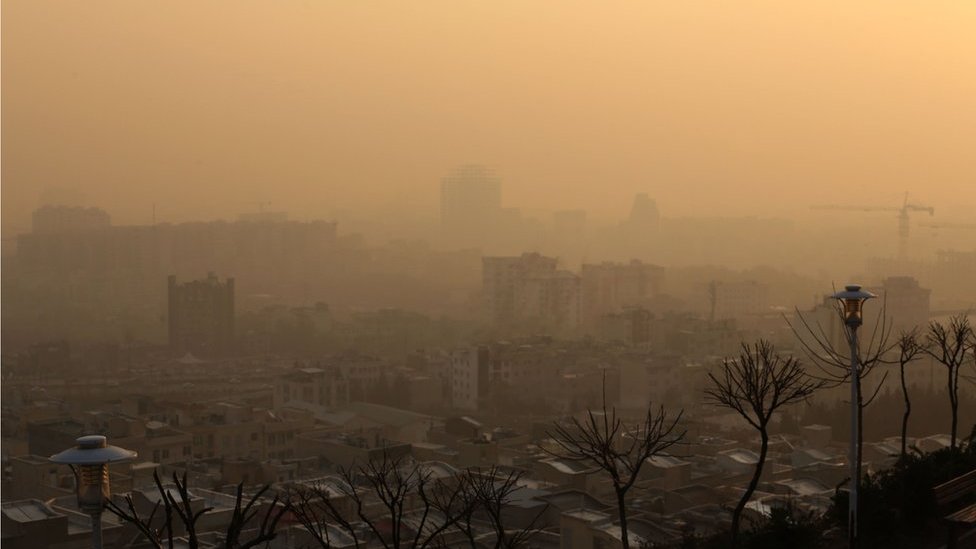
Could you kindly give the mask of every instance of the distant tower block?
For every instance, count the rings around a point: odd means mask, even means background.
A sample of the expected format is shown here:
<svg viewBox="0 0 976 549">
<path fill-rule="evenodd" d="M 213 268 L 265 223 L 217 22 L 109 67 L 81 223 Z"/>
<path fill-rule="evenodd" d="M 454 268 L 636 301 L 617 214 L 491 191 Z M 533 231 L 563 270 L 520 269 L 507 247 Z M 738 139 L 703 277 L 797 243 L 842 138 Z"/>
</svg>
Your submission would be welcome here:
<svg viewBox="0 0 976 549">
<path fill-rule="evenodd" d="M 106 230 L 111 226 L 109 214 L 98 208 L 90 208 L 63 206 L 54 206 L 46 205 L 34 211 L 32 215 L 32 233 L 37 234 L 55 234 L 74 233 L 98 230 Z"/>
<path fill-rule="evenodd" d="M 472 164 L 459 167 L 441 181 L 441 219 L 443 231 L 461 245 L 477 245 L 492 231 L 501 214 L 501 184 L 499 178 L 486 167 Z"/>
<path fill-rule="evenodd" d="M 225 282 L 221 281 L 211 272 L 206 279 L 193 281 L 180 284 L 173 275 L 168 278 L 168 299 L 169 343 L 172 350 L 178 354 L 190 353 L 200 356 L 217 356 L 229 353 L 233 347 L 234 327 L 234 278 L 227 278 Z"/>
<path fill-rule="evenodd" d="M 660 217 L 656 202 L 645 193 L 639 193 L 635 197 L 627 224 L 636 229 L 655 230 L 659 227 Z"/>
</svg>

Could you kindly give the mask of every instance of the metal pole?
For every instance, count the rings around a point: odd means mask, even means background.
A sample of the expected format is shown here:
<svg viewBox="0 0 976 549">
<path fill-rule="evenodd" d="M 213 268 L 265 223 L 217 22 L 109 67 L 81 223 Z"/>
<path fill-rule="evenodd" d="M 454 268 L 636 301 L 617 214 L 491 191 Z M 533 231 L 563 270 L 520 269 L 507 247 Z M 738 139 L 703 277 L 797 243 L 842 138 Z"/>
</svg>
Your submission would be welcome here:
<svg viewBox="0 0 976 549">
<path fill-rule="evenodd" d="M 101 511 L 99 511 L 91 514 L 92 526 L 92 545 L 93 549 L 103 549 L 102 538 L 102 530 Z"/>
<path fill-rule="evenodd" d="M 859 366 L 857 332 L 857 327 L 854 323 L 850 325 L 851 335 L 850 341 L 851 363 L 851 438 L 849 460 L 850 475 L 851 481 L 849 495 L 849 542 L 852 549 L 856 547 L 858 526 L 857 521 L 859 480 L 858 469 L 858 443 L 859 439 L 858 406 Z"/>
</svg>

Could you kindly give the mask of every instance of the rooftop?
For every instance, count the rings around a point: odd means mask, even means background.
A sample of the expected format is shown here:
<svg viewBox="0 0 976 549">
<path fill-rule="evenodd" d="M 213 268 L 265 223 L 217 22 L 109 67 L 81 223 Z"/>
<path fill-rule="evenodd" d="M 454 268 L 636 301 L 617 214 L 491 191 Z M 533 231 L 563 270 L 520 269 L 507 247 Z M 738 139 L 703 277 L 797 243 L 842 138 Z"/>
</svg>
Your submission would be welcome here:
<svg viewBox="0 0 976 549">
<path fill-rule="evenodd" d="M 27 523 L 40 521 L 63 516 L 53 510 L 42 501 L 30 499 L 2 503 L 2 512 L 5 517 L 18 523 Z"/>
</svg>

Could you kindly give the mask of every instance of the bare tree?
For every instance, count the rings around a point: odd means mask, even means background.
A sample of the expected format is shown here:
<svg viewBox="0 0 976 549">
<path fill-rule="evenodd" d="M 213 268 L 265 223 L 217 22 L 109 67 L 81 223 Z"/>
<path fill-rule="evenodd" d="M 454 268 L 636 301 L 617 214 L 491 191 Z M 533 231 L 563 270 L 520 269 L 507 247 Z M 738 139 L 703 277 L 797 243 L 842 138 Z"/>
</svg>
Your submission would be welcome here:
<svg viewBox="0 0 976 549">
<path fill-rule="evenodd" d="M 760 434 L 760 452 L 754 472 L 749 484 L 733 511 L 731 533 L 732 546 L 737 546 L 739 528 L 742 512 L 758 485 L 767 455 L 769 440 L 768 426 L 773 415 L 779 408 L 806 399 L 824 383 L 809 377 L 796 359 L 778 355 L 770 341 L 760 340 L 752 346 L 743 343 L 738 358 L 726 358 L 723 363 L 721 375 L 709 374 L 712 386 L 705 391 L 707 400 L 735 411 Z"/>
<path fill-rule="evenodd" d="M 335 485 L 330 486 L 323 482 L 317 482 L 294 489 L 289 494 L 289 502 L 293 514 L 298 521 L 317 543 L 321 549 L 327 549 L 332 547 L 332 528 L 339 528 L 350 535 L 355 547 L 360 547 L 360 542 L 358 533 L 348 515 L 337 500 L 345 500 L 355 487 L 345 485 L 345 481 L 341 480 Z"/>
<path fill-rule="evenodd" d="M 836 316 L 843 330 L 845 344 L 839 347 L 819 322 L 812 322 L 796 309 L 796 321 L 786 320 L 809 361 L 816 366 L 818 371 L 809 375 L 823 383 L 823 388 L 832 388 L 851 382 L 851 362 L 850 345 L 853 335 L 850 328 L 845 325 L 843 309 L 837 304 Z M 886 302 L 883 302 L 872 326 L 869 338 L 859 338 L 858 355 L 857 414 L 858 438 L 856 446 L 856 476 L 860 479 L 863 460 L 863 443 L 864 439 L 863 418 L 864 411 L 875 399 L 887 378 L 888 372 L 884 371 L 873 390 L 865 391 L 866 380 L 880 366 L 887 364 L 887 357 L 897 344 L 890 341 L 892 328 L 887 315 Z M 867 392 L 870 396 L 865 398 Z"/>
<path fill-rule="evenodd" d="M 280 496 L 275 495 L 263 516 L 256 532 L 249 538 L 244 537 L 245 527 L 257 517 L 260 511 L 255 505 L 270 488 L 267 484 L 261 488 L 244 503 L 243 494 L 243 483 L 238 483 L 236 490 L 235 507 L 229 524 L 225 534 L 225 548 L 230 549 L 249 549 L 273 540 L 276 536 L 277 525 L 284 513 L 288 511 L 288 504 L 279 504 Z"/>
<path fill-rule="evenodd" d="M 407 463 L 403 457 L 391 457 L 384 452 L 381 458 L 353 468 L 341 469 L 338 476 L 339 481 L 331 486 L 318 484 L 296 491 L 292 499 L 293 513 L 306 530 L 323 548 L 330 547 L 329 526 L 337 525 L 352 537 L 356 546 L 363 546 L 368 540 L 361 539 L 359 525 L 386 549 L 423 549 L 440 544 L 445 533 L 454 526 L 463 515 L 464 504 L 459 487 L 434 478 L 430 471 L 421 466 Z M 389 524 L 389 532 L 384 531 L 382 523 Z M 368 507 L 378 507 L 380 512 L 372 512 Z M 349 509 L 337 502 L 344 500 Z M 412 521 L 407 514 L 411 514 L 415 517 Z"/>
<path fill-rule="evenodd" d="M 460 485 L 463 514 L 455 526 L 468 540 L 472 548 L 478 547 L 473 521 L 475 513 L 479 511 L 483 512 L 489 525 L 494 532 L 495 543 L 493 549 L 514 549 L 524 546 L 536 532 L 535 525 L 549 506 L 547 504 L 526 527 L 515 529 L 507 528 L 503 517 L 503 507 L 511 501 L 513 494 L 523 488 L 519 483 L 523 475 L 522 471 L 514 470 L 505 473 L 495 465 L 486 470 L 476 469 L 466 469 Z"/>
<path fill-rule="evenodd" d="M 919 359 L 921 355 L 925 350 L 924 344 L 920 338 L 918 329 L 914 328 L 909 331 L 900 334 L 895 346 L 899 354 L 900 383 L 905 406 L 902 420 L 901 435 L 901 446 L 900 455 L 902 459 L 907 455 L 907 438 L 908 424 L 911 411 L 911 403 L 906 378 L 906 366 L 910 363 Z"/>
<path fill-rule="evenodd" d="M 947 325 L 936 321 L 929 324 L 926 336 L 927 345 L 924 351 L 930 356 L 946 368 L 947 380 L 947 388 L 951 412 L 951 441 L 950 448 L 955 449 L 957 444 L 958 413 L 959 397 L 958 393 L 960 372 L 965 361 L 967 352 L 973 347 L 974 332 L 966 314 L 961 314 L 950 318 Z"/>
<path fill-rule="evenodd" d="M 608 412 L 605 395 L 601 415 L 588 410 L 586 421 L 574 417 L 569 425 L 556 422 L 552 432 L 548 433 L 558 446 L 557 451 L 546 451 L 557 458 L 591 463 L 609 476 L 616 496 L 623 549 L 631 548 L 628 532 L 626 494 L 636 481 L 643 466 L 650 457 L 659 455 L 682 440 L 687 431 L 678 430 L 678 424 L 683 414 L 683 410 L 670 419 L 662 406 L 655 411 L 650 405 L 642 422 L 627 427 L 612 407 Z"/>
<path fill-rule="evenodd" d="M 169 490 L 163 486 L 158 472 L 154 471 L 154 481 L 159 497 L 148 517 L 140 514 L 131 494 L 126 494 L 123 498 L 124 507 L 110 500 L 106 504 L 106 508 L 125 522 L 133 525 L 147 542 L 158 549 L 174 547 L 174 538 L 185 532 L 188 546 L 192 549 L 199 547 L 198 531 L 196 527 L 198 520 L 213 509 L 209 507 L 194 510 L 191 504 L 191 496 L 188 489 L 186 472 L 181 477 L 174 473 L 172 477 L 174 488 Z M 266 485 L 244 502 L 243 483 L 237 486 L 235 507 L 225 533 L 223 548 L 228 549 L 249 549 L 272 540 L 276 537 L 277 524 L 288 509 L 276 495 L 266 509 L 256 532 L 244 535 L 245 528 L 260 514 L 261 498 L 270 487 Z M 161 521 L 157 524 L 155 518 L 161 504 L 164 512 Z"/>
</svg>

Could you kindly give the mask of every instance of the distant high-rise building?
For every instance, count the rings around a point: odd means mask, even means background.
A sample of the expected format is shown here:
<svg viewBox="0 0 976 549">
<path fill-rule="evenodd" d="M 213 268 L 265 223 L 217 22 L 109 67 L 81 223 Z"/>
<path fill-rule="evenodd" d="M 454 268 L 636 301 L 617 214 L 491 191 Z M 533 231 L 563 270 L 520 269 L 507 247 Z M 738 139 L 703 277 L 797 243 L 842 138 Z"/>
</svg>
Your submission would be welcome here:
<svg viewBox="0 0 976 549">
<path fill-rule="evenodd" d="M 577 264 L 583 259 L 586 249 L 586 232 L 587 212 L 583 210 L 563 210 L 554 212 L 552 220 L 552 242 L 554 246 L 554 251 L 568 264 Z"/>
<path fill-rule="evenodd" d="M 579 316 L 579 277 L 571 272 L 557 270 L 557 260 L 537 253 L 527 253 L 514 257 L 483 257 L 483 288 L 487 320 L 496 326 L 500 326 L 519 321 L 533 321 L 555 330 L 571 330 L 577 327 Z"/>
<path fill-rule="evenodd" d="M 658 256 L 658 249 L 661 244 L 659 236 L 660 228 L 660 215 L 655 201 L 643 192 L 636 195 L 628 218 L 621 223 L 618 238 L 619 254 L 632 258 L 647 259 Z"/>
<path fill-rule="evenodd" d="M 48 205 L 35 210 L 32 215 L 32 234 L 54 234 L 84 232 L 93 230 L 106 229 L 110 227 L 110 215 L 99 208 L 90 208 L 71 206 L 52 206 Z"/>
<path fill-rule="evenodd" d="M 746 316 L 763 314 L 769 312 L 769 286 L 756 281 L 748 280 L 746 281 L 720 281 L 709 284 L 706 292 L 709 302 L 709 320 L 716 320 L 739 319 Z"/>
<path fill-rule="evenodd" d="M 442 227 L 447 235 L 453 242 L 464 245 L 482 245 L 498 220 L 501 213 L 501 184 L 499 178 L 486 167 L 472 164 L 459 167 L 441 181 L 441 217 Z"/>
<path fill-rule="evenodd" d="M 645 263 L 637 259 L 627 263 L 616 263 L 606 262 L 599 264 L 583 264 L 581 274 L 581 306 L 583 321 L 592 322 L 604 315 L 620 312 L 624 307 L 643 305 L 649 300 L 660 293 L 665 269 L 659 266 Z"/>
<path fill-rule="evenodd" d="M 557 259 L 543 256 L 537 253 L 527 253 L 514 257 L 483 257 L 482 262 L 482 283 L 487 320 L 492 323 L 503 323 L 515 319 L 516 288 L 526 279 L 550 275 L 556 271 Z"/>
<path fill-rule="evenodd" d="M 172 350 L 177 353 L 192 353 L 202 356 L 213 356 L 227 353 L 232 349 L 234 333 L 234 278 L 228 278 L 223 283 L 211 272 L 206 279 L 177 284 L 176 276 L 170 276 L 168 280 L 168 305 L 169 343 Z"/>
<path fill-rule="evenodd" d="M 629 217 L 625 223 L 633 229 L 656 230 L 660 222 L 660 215 L 655 200 L 651 199 L 646 193 L 640 193 L 635 196 Z"/>
<path fill-rule="evenodd" d="M 884 279 L 881 287 L 869 289 L 883 298 L 883 302 L 886 309 L 885 315 L 891 319 L 892 334 L 898 334 L 916 327 L 924 329 L 929 322 L 931 290 L 921 287 L 918 281 L 914 278 L 906 276 L 897 276 Z"/>
</svg>

